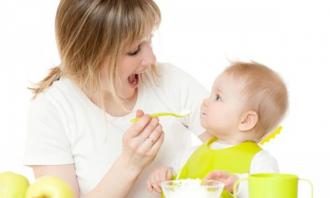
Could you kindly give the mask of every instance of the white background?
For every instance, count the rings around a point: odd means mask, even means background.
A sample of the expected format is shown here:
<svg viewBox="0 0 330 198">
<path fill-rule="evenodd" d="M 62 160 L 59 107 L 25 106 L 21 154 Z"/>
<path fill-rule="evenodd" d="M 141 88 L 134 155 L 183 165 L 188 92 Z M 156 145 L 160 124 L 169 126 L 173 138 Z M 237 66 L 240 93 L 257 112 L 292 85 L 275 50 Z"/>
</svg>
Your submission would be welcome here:
<svg viewBox="0 0 330 198">
<path fill-rule="evenodd" d="M 330 115 L 330 74 L 329 70 L 330 64 L 330 8 L 326 1 L 312 0 L 273 0 L 269 1 L 245 0 L 157 0 L 162 12 L 162 23 L 154 38 L 154 49 L 159 61 L 173 63 L 189 73 L 209 89 L 216 75 L 228 65 L 228 60 L 254 60 L 267 65 L 277 71 L 286 81 L 290 94 L 290 107 L 288 115 L 282 124 L 284 128 L 283 133 L 264 147 L 278 159 L 282 172 L 297 174 L 301 177 L 310 179 L 315 185 L 315 197 L 322 198 L 328 197 L 329 172 L 330 140 Z M 0 104 L 0 172 L 10 170 L 24 175 L 33 180 L 31 171 L 22 165 L 25 136 L 26 114 L 31 94 L 27 89 L 30 84 L 39 80 L 47 73 L 49 68 L 58 64 L 59 60 L 55 43 L 54 32 L 54 17 L 58 1 L 54 0 L 50 1 L 40 0 L 29 1 L 19 0 L 7 0 L 0 3 L 0 86 L 1 93 Z M 301 185 L 301 194 L 307 194 L 306 185 Z"/>
</svg>

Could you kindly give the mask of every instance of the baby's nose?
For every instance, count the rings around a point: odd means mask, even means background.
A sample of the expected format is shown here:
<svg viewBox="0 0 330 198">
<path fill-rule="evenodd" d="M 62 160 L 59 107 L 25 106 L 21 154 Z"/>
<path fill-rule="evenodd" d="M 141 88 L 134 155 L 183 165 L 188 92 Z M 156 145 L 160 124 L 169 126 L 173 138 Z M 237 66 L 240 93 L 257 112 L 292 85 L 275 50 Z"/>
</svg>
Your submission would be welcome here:
<svg viewBox="0 0 330 198">
<path fill-rule="evenodd" d="M 208 99 L 206 99 L 208 98 L 204 99 L 202 105 L 206 107 L 208 104 Z"/>
</svg>

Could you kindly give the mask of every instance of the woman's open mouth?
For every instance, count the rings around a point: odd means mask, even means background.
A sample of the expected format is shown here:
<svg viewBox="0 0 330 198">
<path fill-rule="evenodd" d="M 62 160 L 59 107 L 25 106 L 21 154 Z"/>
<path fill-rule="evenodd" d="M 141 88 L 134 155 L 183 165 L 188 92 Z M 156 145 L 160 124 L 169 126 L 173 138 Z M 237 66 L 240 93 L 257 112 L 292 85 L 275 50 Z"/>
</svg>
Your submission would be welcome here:
<svg viewBox="0 0 330 198">
<path fill-rule="evenodd" d="M 129 85 L 131 85 L 133 87 L 137 87 L 138 83 L 139 83 L 140 75 L 138 74 L 133 74 L 128 77 L 128 81 Z"/>
</svg>

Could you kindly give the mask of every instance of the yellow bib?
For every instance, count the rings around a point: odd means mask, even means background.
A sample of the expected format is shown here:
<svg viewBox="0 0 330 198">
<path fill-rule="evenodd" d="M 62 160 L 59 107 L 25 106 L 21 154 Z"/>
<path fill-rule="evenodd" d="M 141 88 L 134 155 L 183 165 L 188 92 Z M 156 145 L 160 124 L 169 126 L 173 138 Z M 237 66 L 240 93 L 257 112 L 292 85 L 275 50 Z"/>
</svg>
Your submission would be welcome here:
<svg viewBox="0 0 330 198">
<path fill-rule="evenodd" d="M 217 138 L 212 138 L 198 148 L 194 152 L 187 161 L 180 172 L 177 178 L 180 179 L 192 178 L 193 179 L 197 178 L 202 179 L 206 177 L 210 171 L 220 170 L 225 171 L 235 174 L 249 173 L 251 161 L 256 153 L 260 152 L 261 150 L 257 143 L 250 141 L 244 142 L 234 146 L 222 149 L 214 149 L 210 148 L 210 144 L 211 144 L 217 140 Z M 228 191 L 224 190 L 220 198 L 227 198 L 232 197 Z"/>
</svg>

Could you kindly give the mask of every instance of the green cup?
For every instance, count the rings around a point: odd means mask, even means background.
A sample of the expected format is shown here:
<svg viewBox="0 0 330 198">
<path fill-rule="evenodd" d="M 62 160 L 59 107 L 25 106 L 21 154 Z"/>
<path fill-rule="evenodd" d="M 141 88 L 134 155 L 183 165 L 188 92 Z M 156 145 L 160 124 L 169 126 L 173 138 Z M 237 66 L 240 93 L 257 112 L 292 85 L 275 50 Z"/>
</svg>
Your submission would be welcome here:
<svg viewBox="0 0 330 198">
<path fill-rule="evenodd" d="M 242 182 L 248 182 L 249 196 L 251 198 L 297 198 L 298 193 L 298 181 L 302 181 L 306 182 L 310 185 L 311 191 L 311 197 L 313 197 L 313 185 L 309 180 L 300 178 L 298 176 L 290 174 L 272 173 L 260 173 L 256 174 L 252 174 L 247 177 L 249 178 L 241 179 L 235 182 L 234 187 L 234 197 L 237 197 L 237 189 L 238 185 Z"/>
</svg>

